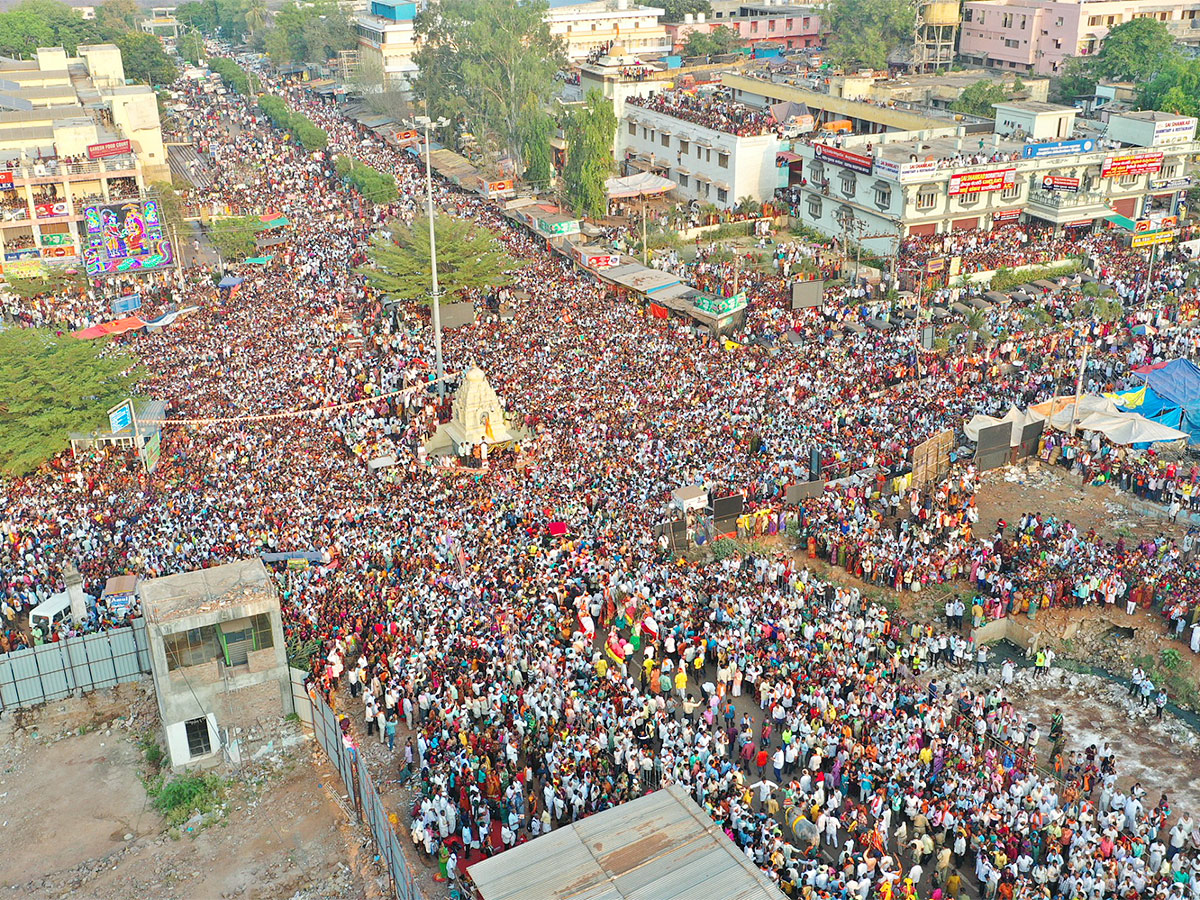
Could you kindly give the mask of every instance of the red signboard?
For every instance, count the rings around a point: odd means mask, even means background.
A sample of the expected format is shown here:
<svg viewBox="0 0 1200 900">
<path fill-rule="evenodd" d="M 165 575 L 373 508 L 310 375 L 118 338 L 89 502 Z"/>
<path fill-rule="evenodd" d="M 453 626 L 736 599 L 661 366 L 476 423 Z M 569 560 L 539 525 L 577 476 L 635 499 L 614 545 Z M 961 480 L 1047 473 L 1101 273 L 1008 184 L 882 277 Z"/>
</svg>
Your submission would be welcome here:
<svg viewBox="0 0 1200 900">
<path fill-rule="evenodd" d="M 1071 177 L 1048 175 L 1042 177 L 1042 188 L 1048 191 L 1057 191 L 1078 192 L 1081 183 L 1079 178 Z"/>
<path fill-rule="evenodd" d="M 496 194 L 514 190 L 514 183 L 512 179 L 507 179 L 503 180 L 485 182 L 485 191 L 490 196 Z"/>
<path fill-rule="evenodd" d="M 1015 167 L 1006 169 L 962 173 L 952 175 L 949 184 L 949 195 L 955 195 L 998 191 L 1011 187 L 1015 184 Z"/>
<path fill-rule="evenodd" d="M 68 215 L 68 205 L 64 200 L 59 202 L 38 204 L 34 208 L 36 218 L 50 218 L 64 216 Z"/>
<path fill-rule="evenodd" d="M 12 187 L 14 183 L 14 177 L 12 172 L 0 172 L 0 187 Z"/>
<path fill-rule="evenodd" d="M 819 144 L 815 144 L 813 148 L 816 157 L 842 167 L 867 175 L 872 174 L 873 166 L 873 157 L 854 153 L 838 147 Z"/>
<path fill-rule="evenodd" d="M 1161 170 L 1164 157 L 1163 152 L 1147 151 L 1140 151 L 1106 158 L 1102 164 L 1101 177 L 1122 177 L 1128 175 L 1139 175 L 1157 172 Z"/>
<path fill-rule="evenodd" d="M 616 267 L 620 265 L 620 256 L 616 254 L 587 254 L 582 256 L 582 264 L 586 267 L 594 269 L 603 269 Z"/>
<path fill-rule="evenodd" d="M 128 140 L 121 140 L 89 145 L 86 149 L 87 155 L 89 159 L 96 159 L 127 154 L 131 151 L 131 142 Z"/>
</svg>

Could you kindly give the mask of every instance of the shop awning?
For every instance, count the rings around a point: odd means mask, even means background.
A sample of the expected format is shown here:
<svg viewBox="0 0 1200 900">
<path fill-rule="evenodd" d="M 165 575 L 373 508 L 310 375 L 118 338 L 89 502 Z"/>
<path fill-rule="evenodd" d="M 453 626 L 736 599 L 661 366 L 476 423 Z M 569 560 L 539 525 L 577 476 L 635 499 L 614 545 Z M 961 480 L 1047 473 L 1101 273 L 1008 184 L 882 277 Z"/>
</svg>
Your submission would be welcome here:
<svg viewBox="0 0 1200 900">
<path fill-rule="evenodd" d="M 76 332 L 72 335 L 79 339 L 94 339 L 114 335 L 122 334 L 132 330 L 136 330 L 145 326 L 145 322 L 140 317 L 127 317 L 121 319 L 102 323 Z"/>
<path fill-rule="evenodd" d="M 1129 218 L 1115 213 L 1105 216 L 1105 221 L 1109 222 L 1132 232 L 1135 227 L 1135 221 Z"/>
<path fill-rule="evenodd" d="M 640 174 L 619 178 L 609 178 L 606 182 L 606 190 L 609 198 L 626 198 L 644 196 L 656 196 L 664 194 L 676 188 L 676 183 L 667 178 L 662 177 L 649 172 L 644 172 Z"/>
</svg>

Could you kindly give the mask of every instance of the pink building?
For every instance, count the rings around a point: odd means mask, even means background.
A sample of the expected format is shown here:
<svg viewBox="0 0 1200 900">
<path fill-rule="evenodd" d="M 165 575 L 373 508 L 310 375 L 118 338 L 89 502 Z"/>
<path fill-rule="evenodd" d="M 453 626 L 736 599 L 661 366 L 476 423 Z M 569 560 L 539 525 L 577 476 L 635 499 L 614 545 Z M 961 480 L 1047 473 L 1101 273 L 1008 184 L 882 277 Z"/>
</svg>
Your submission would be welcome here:
<svg viewBox="0 0 1200 900">
<path fill-rule="evenodd" d="M 666 23 L 667 34 L 673 40 L 675 52 L 680 52 L 692 32 L 709 33 L 721 26 L 737 31 L 742 41 L 751 46 L 762 41 L 776 42 L 786 49 L 796 49 L 822 46 L 824 38 L 819 10 L 811 7 L 768 4 L 740 5 L 736 14 L 720 19 L 708 19 L 702 14 L 696 16 L 686 15 L 684 23 Z"/>
<path fill-rule="evenodd" d="M 1200 42 L 1200 21 L 1200 12 L 1194 0 L 1085 0 L 1081 2 L 1062 2 L 1058 0 L 968 0 L 963 6 L 959 55 L 966 63 L 1043 75 L 1055 75 L 1067 57 L 1088 55 L 1098 51 L 1104 38 L 1113 27 L 1136 18 L 1151 17 L 1163 21 L 1178 38 L 1187 42 Z"/>
</svg>

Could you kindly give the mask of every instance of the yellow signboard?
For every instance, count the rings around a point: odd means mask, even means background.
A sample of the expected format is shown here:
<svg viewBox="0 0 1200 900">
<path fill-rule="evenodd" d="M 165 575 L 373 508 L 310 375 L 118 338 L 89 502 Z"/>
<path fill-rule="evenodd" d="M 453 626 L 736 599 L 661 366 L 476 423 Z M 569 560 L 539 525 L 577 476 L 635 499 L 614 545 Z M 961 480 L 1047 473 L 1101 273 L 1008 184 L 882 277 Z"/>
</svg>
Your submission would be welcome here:
<svg viewBox="0 0 1200 900">
<path fill-rule="evenodd" d="M 1136 248 L 1169 243 L 1175 239 L 1175 230 L 1163 230 L 1161 231 L 1151 232 L 1134 235 L 1131 242 L 1131 246 Z"/>
</svg>

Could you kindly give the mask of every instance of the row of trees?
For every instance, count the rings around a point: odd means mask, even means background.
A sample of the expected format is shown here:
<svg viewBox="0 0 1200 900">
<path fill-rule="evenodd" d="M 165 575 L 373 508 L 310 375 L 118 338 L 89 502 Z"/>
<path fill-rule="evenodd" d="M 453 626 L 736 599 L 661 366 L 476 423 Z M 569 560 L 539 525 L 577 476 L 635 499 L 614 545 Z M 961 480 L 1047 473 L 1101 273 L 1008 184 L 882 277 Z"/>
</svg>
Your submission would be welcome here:
<svg viewBox="0 0 1200 900">
<path fill-rule="evenodd" d="M 301 6 L 291 0 L 283 4 L 275 15 L 271 16 L 265 0 L 190 0 L 177 6 L 175 17 L 187 27 L 210 37 L 238 41 L 247 40 L 256 49 L 267 54 L 275 63 L 280 65 L 298 62 L 324 63 L 340 51 L 355 49 L 357 41 L 347 13 L 335 0 L 321 0 Z M 189 43 L 188 51 L 196 49 Z"/>
<path fill-rule="evenodd" d="M 138 29 L 137 23 L 144 15 L 134 0 L 109 0 L 97 8 L 94 20 L 84 20 L 78 11 L 58 0 L 25 0 L 0 15 L 0 55 L 28 58 L 39 48 L 61 46 L 72 56 L 81 44 L 112 42 L 121 49 L 126 78 L 130 82 L 165 84 L 176 78 L 176 69 L 157 38 Z"/>
<path fill-rule="evenodd" d="M 397 200 L 398 192 L 394 176 L 380 171 L 349 156 L 339 155 L 335 162 L 335 170 L 367 200 L 373 203 L 384 204 Z"/>
<path fill-rule="evenodd" d="M 317 126 L 304 114 L 292 111 L 282 99 L 272 94 L 265 94 L 258 100 L 258 107 L 271 121 L 280 130 L 288 132 L 307 150 L 312 151 L 324 149 L 328 146 L 328 136 L 326 131 Z"/>
</svg>

